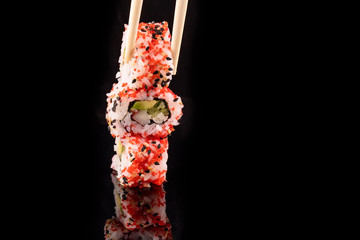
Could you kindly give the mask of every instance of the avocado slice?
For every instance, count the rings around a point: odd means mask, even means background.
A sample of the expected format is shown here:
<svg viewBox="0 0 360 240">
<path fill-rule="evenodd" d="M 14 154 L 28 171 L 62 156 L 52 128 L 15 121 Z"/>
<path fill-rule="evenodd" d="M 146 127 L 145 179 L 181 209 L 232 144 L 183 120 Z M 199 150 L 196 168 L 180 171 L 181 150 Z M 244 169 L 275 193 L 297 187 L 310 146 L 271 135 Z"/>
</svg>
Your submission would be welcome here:
<svg viewBox="0 0 360 240">
<path fill-rule="evenodd" d="M 165 101 L 162 101 L 160 100 L 158 105 L 157 108 L 160 109 L 166 108 L 166 106 L 164 102 Z"/>
<path fill-rule="evenodd" d="M 145 100 L 141 101 L 135 101 L 132 107 L 132 109 L 145 110 L 152 108 L 158 101 L 156 100 Z"/>
<path fill-rule="evenodd" d="M 120 158 L 122 153 L 125 149 L 125 148 L 119 141 L 117 149 L 118 156 L 119 154 Z"/>
<path fill-rule="evenodd" d="M 169 111 L 164 101 L 162 100 L 158 100 L 156 104 L 151 108 L 147 110 L 147 113 L 153 117 L 156 117 L 159 113 L 163 113 L 166 117 L 167 116 L 169 115 Z"/>
<path fill-rule="evenodd" d="M 116 203 L 120 210 L 121 215 L 124 216 L 124 212 L 121 204 L 121 198 L 120 194 L 115 194 L 115 199 Z"/>
<path fill-rule="evenodd" d="M 169 112 L 168 108 L 162 108 L 164 109 L 160 109 L 160 113 L 161 112 L 165 115 L 163 116 L 168 116 L 170 112 Z"/>
<path fill-rule="evenodd" d="M 153 117 L 155 117 L 160 111 L 156 108 L 154 107 L 149 109 L 148 108 L 147 113 Z"/>
</svg>

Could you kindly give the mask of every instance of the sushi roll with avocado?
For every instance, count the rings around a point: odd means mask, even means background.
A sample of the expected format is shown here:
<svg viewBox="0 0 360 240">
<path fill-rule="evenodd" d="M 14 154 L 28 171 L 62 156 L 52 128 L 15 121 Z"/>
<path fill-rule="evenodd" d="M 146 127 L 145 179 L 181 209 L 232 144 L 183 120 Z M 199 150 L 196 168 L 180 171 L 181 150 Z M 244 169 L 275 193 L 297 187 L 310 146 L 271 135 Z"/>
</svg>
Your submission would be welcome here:
<svg viewBox="0 0 360 240">
<path fill-rule="evenodd" d="M 136 91 L 132 90 L 123 95 L 121 91 L 122 88 L 117 83 L 108 95 L 107 102 L 106 118 L 111 134 L 116 137 L 127 135 L 140 135 L 144 138 L 150 137 L 163 138 L 167 136 L 174 130 L 174 126 L 179 125 L 179 120 L 184 112 L 182 112 L 183 104 L 181 98 L 166 87 L 149 89 L 143 88 Z"/>
<path fill-rule="evenodd" d="M 151 138 L 144 138 L 134 135 L 136 136 L 117 138 L 116 141 L 115 150 L 117 153 L 112 159 L 111 168 L 117 172 L 116 176 L 120 184 L 126 187 L 149 187 L 151 183 L 158 185 L 161 185 L 166 179 L 168 152 L 167 154 L 168 146 L 168 139 L 166 138 L 161 139 Z"/>
<path fill-rule="evenodd" d="M 162 185 L 156 185 L 152 184 L 149 188 L 129 187 L 124 187 L 121 185 L 116 177 L 117 173 L 114 171 L 111 175 L 112 181 L 114 185 L 115 211 L 117 217 L 124 227 L 131 230 L 150 226 L 154 225 L 159 226 L 165 226 L 168 221 L 166 210 L 165 192 Z"/>
<path fill-rule="evenodd" d="M 171 226 L 169 222 L 163 226 L 151 226 L 134 230 L 130 230 L 124 227 L 120 221 L 117 218 L 113 217 L 106 220 L 104 228 L 104 234 L 105 240 L 173 240 L 171 230 Z"/>
<path fill-rule="evenodd" d="M 121 48 L 121 54 L 119 60 L 120 67 L 116 77 L 121 84 L 125 87 L 124 91 L 132 89 L 134 90 L 145 87 L 149 88 L 158 87 L 163 87 L 168 86 L 172 78 L 173 69 L 174 67 L 171 52 L 171 43 L 170 41 L 171 37 L 167 21 L 165 21 L 158 23 L 153 22 L 147 23 L 139 23 L 137 34 L 135 42 L 135 47 L 132 54 L 131 59 L 128 63 L 124 63 L 124 58 L 126 46 L 126 41 L 128 33 L 127 25 L 125 25 L 125 31 L 123 34 L 123 42 Z"/>
</svg>

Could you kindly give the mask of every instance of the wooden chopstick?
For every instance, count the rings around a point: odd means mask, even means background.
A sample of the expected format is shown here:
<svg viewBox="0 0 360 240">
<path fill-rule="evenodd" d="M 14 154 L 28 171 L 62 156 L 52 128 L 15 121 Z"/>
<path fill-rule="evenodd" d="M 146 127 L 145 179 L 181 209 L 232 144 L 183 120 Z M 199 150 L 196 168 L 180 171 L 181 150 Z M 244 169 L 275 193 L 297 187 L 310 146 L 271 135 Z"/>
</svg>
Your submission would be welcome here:
<svg viewBox="0 0 360 240">
<path fill-rule="evenodd" d="M 131 5 L 129 18 L 128 33 L 126 43 L 124 62 L 127 63 L 130 61 L 135 45 L 136 38 L 137 34 L 140 17 L 143 1 L 144 0 L 132 0 Z"/>
<path fill-rule="evenodd" d="M 177 0 L 176 2 L 174 18 L 172 34 L 171 51 L 172 51 L 173 61 L 174 66 L 173 75 L 175 75 L 177 71 L 178 60 L 179 58 L 180 49 L 182 38 L 185 20 L 188 2 L 188 0 Z"/>
</svg>

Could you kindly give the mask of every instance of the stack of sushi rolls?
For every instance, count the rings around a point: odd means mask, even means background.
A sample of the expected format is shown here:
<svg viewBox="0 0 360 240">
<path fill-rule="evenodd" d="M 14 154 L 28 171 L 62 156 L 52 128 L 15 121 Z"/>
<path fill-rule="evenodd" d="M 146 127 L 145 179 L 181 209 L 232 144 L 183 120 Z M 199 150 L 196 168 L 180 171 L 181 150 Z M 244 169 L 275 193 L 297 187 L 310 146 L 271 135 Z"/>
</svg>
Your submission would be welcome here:
<svg viewBox="0 0 360 240">
<path fill-rule="evenodd" d="M 162 184 L 166 181 L 167 164 L 169 143 L 167 138 L 174 130 L 174 126 L 179 125 L 179 121 L 182 116 L 183 103 L 180 97 L 173 92 L 169 87 L 172 78 L 173 64 L 170 39 L 171 39 L 168 23 L 164 21 L 159 23 L 152 22 L 148 23 L 139 23 L 134 49 L 130 61 L 126 63 L 124 59 L 128 30 L 126 24 L 119 61 L 119 71 L 116 75 L 117 81 L 107 95 L 107 101 L 106 118 L 110 133 L 115 140 L 114 148 L 115 154 L 112 159 L 111 167 L 113 171 L 111 177 L 114 187 L 115 211 L 116 216 L 106 221 L 104 230 L 106 240 L 136 239 L 172 239 L 171 226 L 166 214 L 165 191 Z"/>
<path fill-rule="evenodd" d="M 107 95 L 107 102 L 106 117 L 110 132 L 115 139 L 114 149 L 116 153 L 112 160 L 111 168 L 117 171 L 119 183 L 126 187 L 149 187 L 151 183 L 159 185 L 166 181 L 167 163 L 168 135 L 174 131 L 174 126 L 178 125 L 182 114 L 183 103 L 180 97 L 171 91 L 169 87 L 172 78 L 173 64 L 170 45 L 170 34 L 168 23 L 164 21 L 159 23 L 152 22 L 148 23 L 139 23 L 135 45 L 131 60 L 127 63 L 124 62 L 124 54 L 126 46 L 127 26 L 125 28 L 119 61 L 120 67 L 116 77 L 118 82 L 113 85 L 112 89 Z"/>
</svg>

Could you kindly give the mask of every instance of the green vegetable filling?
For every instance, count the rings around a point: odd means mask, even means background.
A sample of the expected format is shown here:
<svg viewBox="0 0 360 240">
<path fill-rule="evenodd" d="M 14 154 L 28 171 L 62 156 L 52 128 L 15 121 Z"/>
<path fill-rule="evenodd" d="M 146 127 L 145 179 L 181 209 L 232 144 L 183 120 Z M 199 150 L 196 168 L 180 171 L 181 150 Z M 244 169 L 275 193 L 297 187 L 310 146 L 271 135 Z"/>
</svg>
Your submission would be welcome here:
<svg viewBox="0 0 360 240">
<path fill-rule="evenodd" d="M 146 110 L 146 111 L 150 116 L 154 118 L 160 113 L 161 113 L 165 116 L 169 116 L 170 113 L 166 103 L 164 100 L 144 100 L 140 101 L 135 101 L 130 109 L 131 111 L 142 110 Z"/>
</svg>

